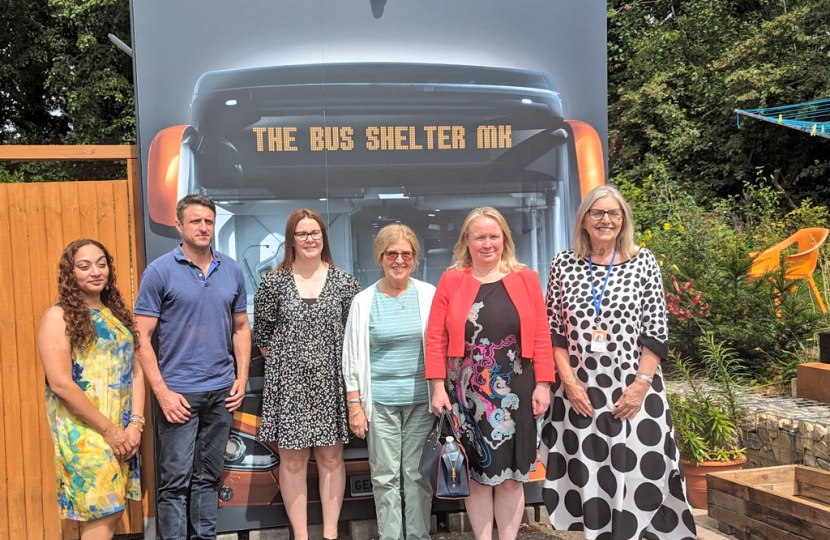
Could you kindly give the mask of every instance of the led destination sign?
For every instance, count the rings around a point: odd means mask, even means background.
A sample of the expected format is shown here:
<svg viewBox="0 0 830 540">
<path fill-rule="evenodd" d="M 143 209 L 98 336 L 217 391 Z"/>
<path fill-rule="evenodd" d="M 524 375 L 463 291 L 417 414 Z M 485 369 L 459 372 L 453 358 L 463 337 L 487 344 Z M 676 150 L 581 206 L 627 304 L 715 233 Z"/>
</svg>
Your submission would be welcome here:
<svg viewBox="0 0 830 540">
<path fill-rule="evenodd" d="M 303 140 L 309 144 L 302 147 L 313 152 L 332 151 L 350 152 L 358 145 L 369 151 L 400 151 L 463 150 L 469 147 L 480 149 L 507 149 L 513 147 L 512 132 L 512 125 L 506 124 L 477 126 L 474 132 L 461 125 L 444 125 L 368 126 L 362 129 L 356 129 L 351 126 L 312 126 L 304 129 L 294 126 L 256 126 L 252 128 L 257 153 L 280 152 L 297 152 Z"/>
</svg>

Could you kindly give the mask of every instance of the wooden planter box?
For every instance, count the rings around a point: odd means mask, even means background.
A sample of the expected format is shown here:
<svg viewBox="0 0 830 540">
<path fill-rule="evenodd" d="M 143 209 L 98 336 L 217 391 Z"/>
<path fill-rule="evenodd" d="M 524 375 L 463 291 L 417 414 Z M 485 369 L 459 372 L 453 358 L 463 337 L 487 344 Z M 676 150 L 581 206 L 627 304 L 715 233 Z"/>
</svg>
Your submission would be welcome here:
<svg viewBox="0 0 830 540">
<path fill-rule="evenodd" d="M 719 528 L 741 540 L 830 540 L 830 472 L 797 465 L 780 466 L 710 474 L 707 478 L 709 492 L 708 505 L 708 515 L 719 522 Z"/>
<path fill-rule="evenodd" d="M 797 365 L 797 396 L 826 403 L 830 403 L 830 364 L 826 363 L 812 362 Z"/>
</svg>

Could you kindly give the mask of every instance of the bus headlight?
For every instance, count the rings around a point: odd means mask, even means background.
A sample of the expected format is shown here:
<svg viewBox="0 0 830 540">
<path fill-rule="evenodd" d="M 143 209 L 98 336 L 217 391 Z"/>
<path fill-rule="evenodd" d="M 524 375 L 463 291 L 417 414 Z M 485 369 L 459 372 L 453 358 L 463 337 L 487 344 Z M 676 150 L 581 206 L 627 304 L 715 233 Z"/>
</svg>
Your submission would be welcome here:
<svg viewBox="0 0 830 540">
<path fill-rule="evenodd" d="M 267 471 L 279 466 L 279 456 L 269 448 L 254 437 L 240 432 L 233 432 L 230 436 L 224 453 L 224 468 L 228 470 L 247 471 Z"/>
</svg>

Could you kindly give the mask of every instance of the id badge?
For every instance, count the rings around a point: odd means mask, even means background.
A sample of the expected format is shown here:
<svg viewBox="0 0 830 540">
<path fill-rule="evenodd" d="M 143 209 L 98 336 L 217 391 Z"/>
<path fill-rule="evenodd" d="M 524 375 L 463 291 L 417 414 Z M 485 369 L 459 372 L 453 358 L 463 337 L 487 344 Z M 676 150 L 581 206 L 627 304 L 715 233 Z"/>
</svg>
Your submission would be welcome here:
<svg viewBox="0 0 830 540">
<path fill-rule="evenodd" d="M 607 352 L 607 346 L 608 336 L 607 332 L 599 330 L 593 330 L 591 336 L 591 342 L 590 347 L 592 352 Z"/>
</svg>

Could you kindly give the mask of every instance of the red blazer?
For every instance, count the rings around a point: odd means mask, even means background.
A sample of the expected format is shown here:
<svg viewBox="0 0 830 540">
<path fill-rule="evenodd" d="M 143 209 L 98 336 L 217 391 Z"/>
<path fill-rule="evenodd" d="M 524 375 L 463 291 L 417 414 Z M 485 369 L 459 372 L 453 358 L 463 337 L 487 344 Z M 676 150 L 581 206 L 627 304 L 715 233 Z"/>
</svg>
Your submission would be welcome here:
<svg viewBox="0 0 830 540">
<path fill-rule="evenodd" d="M 482 283 L 467 270 L 446 270 L 440 280 L 432 304 L 426 332 L 425 369 L 427 379 L 446 378 L 447 356 L 463 357 L 465 353 L 465 329 L 466 319 Z M 551 334 L 545 304 L 537 272 L 527 269 L 508 273 L 502 281 L 509 296 L 518 312 L 520 321 L 520 340 L 522 357 L 532 359 L 536 382 L 555 382 Z"/>
</svg>

